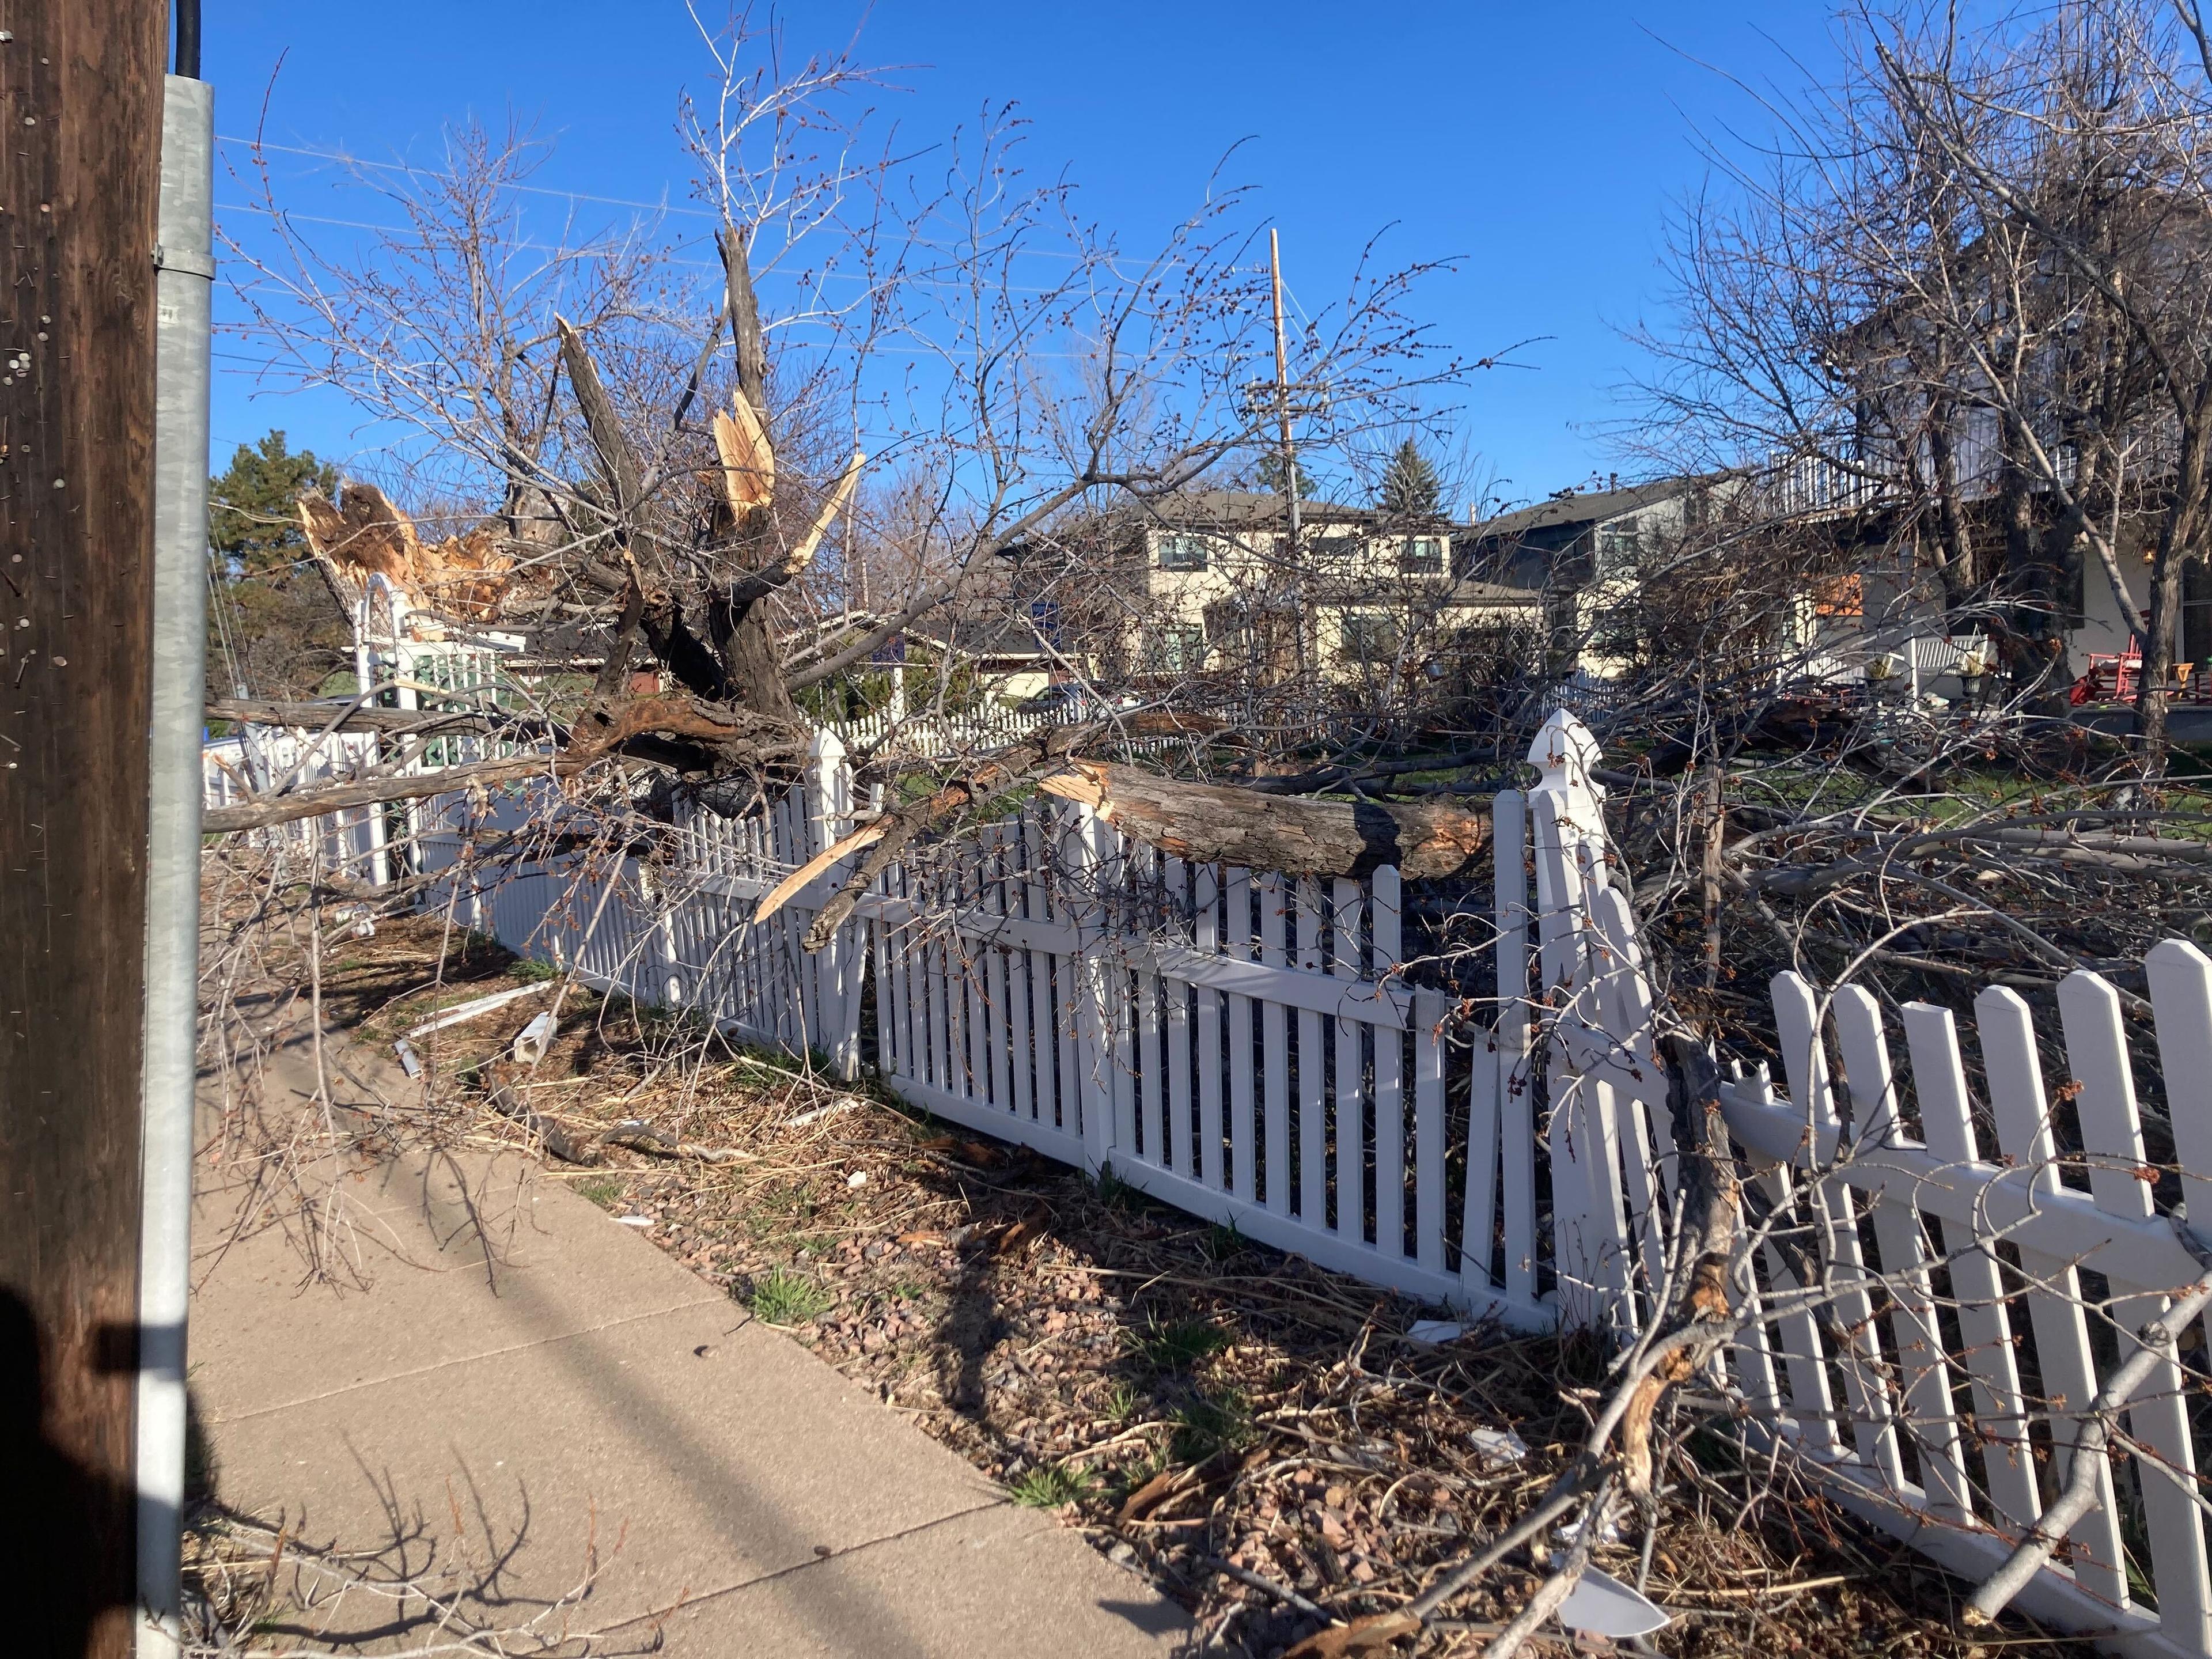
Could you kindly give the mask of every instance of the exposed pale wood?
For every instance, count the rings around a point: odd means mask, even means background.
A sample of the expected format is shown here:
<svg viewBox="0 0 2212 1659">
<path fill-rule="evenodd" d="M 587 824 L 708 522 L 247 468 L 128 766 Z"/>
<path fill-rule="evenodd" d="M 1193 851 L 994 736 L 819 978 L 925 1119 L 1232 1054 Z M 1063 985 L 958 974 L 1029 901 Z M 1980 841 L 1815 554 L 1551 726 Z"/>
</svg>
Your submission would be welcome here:
<svg viewBox="0 0 2212 1659">
<path fill-rule="evenodd" d="M 1362 877 L 1385 865 L 1395 866 L 1405 878 L 1443 878 L 1464 872 L 1491 843 L 1488 816 L 1454 808 L 1304 800 L 1261 796 L 1250 791 L 1170 780 L 1114 763 L 1075 759 L 1038 783 L 1045 792 L 1091 806 L 1124 834 L 1194 862 L 1224 862 L 1310 878 Z"/>
</svg>

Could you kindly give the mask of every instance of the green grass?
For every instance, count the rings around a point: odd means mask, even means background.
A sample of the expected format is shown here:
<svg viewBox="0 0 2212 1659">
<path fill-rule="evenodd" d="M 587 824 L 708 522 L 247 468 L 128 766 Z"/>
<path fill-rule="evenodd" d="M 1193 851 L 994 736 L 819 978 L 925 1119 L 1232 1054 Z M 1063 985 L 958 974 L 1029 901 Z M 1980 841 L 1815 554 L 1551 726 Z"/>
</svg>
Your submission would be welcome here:
<svg viewBox="0 0 2212 1659">
<path fill-rule="evenodd" d="M 542 982 L 557 978 L 562 970 L 556 963 L 521 957 L 509 965 L 507 971 L 510 977 L 526 982 Z"/>
<path fill-rule="evenodd" d="M 750 1304 L 754 1315 L 764 1322 L 775 1325 L 796 1325 L 815 1318 L 831 1306 L 830 1294 L 815 1280 L 777 1267 L 756 1279 Z"/>
<path fill-rule="evenodd" d="M 1011 1494 L 1017 1505 L 1042 1509 L 1054 1508 L 1079 1499 L 1091 1490 L 1097 1482 L 1087 1472 L 1060 1465 L 1045 1465 L 1030 1469 L 1012 1483 Z"/>
<path fill-rule="evenodd" d="M 604 1207 L 612 1205 L 621 1195 L 623 1188 L 618 1182 L 604 1176 L 592 1176 L 578 1182 L 574 1190 L 591 1202 Z"/>
<path fill-rule="evenodd" d="M 1218 1265 L 1231 1260 L 1246 1249 L 1249 1242 L 1232 1221 L 1227 1224 L 1217 1224 L 1210 1226 L 1200 1243 L 1200 1248 L 1207 1259 Z"/>
<path fill-rule="evenodd" d="M 1252 1437 L 1253 1427 L 1249 1404 L 1239 1390 L 1225 1389 L 1214 1395 L 1200 1395 L 1179 1406 L 1172 1414 L 1175 1427 L 1172 1443 L 1176 1458 L 1193 1464 L 1245 1445 Z"/>
<path fill-rule="evenodd" d="M 1115 1423 L 1127 1423 L 1136 1415 L 1141 1402 L 1136 1389 L 1127 1382 L 1116 1382 L 1110 1388 L 1105 1401 L 1105 1414 Z"/>
<path fill-rule="evenodd" d="M 1131 1353 L 1152 1370 L 1165 1372 L 1183 1372 L 1230 1345 L 1229 1334 L 1218 1326 L 1206 1321 L 1185 1321 L 1165 1325 L 1154 1315 L 1141 1333 L 1131 1333 L 1127 1339 Z"/>
</svg>

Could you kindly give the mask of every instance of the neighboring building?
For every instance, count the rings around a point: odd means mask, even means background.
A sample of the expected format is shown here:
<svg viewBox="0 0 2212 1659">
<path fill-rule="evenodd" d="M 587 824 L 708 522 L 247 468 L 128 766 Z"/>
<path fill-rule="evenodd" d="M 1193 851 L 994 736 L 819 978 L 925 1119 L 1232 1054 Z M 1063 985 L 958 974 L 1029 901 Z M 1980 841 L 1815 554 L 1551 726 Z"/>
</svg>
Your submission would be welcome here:
<svg viewBox="0 0 2212 1659">
<path fill-rule="evenodd" d="M 1498 583 L 1459 580 L 1455 539 L 1465 531 L 1443 520 L 1393 524 L 1375 512 L 1321 501 L 1302 502 L 1297 549 L 1291 548 L 1286 501 L 1271 494 L 1206 489 L 1156 498 L 1073 521 L 1005 549 L 1017 603 L 1027 607 L 1042 635 L 1088 672 L 1145 684 L 1224 674 L 1264 684 L 1291 678 L 1304 665 L 1341 682 L 1415 672 L 1453 629 L 1511 617 L 1534 626 L 1538 598 Z"/>
<path fill-rule="evenodd" d="M 1916 566 L 1893 493 L 1833 466 L 1803 464 L 1761 474 L 1678 476 L 1601 490 L 1566 492 L 1487 520 L 1460 538 L 1456 568 L 1540 593 L 1549 662 L 1553 671 L 1607 679 L 1650 648 L 1642 592 L 1643 579 L 1689 535 L 1734 518 L 1743 571 L 1753 585 L 1782 569 L 1808 570 L 1772 643 L 1779 668 L 1811 678 L 1857 678 L 1870 656 L 1915 657 L 1914 641 L 1938 644 L 1948 635 L 1983 632 L 1974 616 L 1947 617 L 1933 573 Z M 2121 564 L 2138 617 L 2124 618 L 2100 569 L 2075 567 L 2057 575 L 2057 596 L 2074 673 L 2084 672 L 2091 654 L 2120 652 L 2148 610 L 2148 520 L 2134 515 L 2121 521 Z M 2212 583 L 2201 560 L 2186 565 L 2177 659 L 2202 664 L 2212 659 Z M 1980 520 L 1996 492 L 1987 469 L 1968 472 L 1963 495 L 1974 535 L 1997 533 Z M 1764 537 L 1771 537 L 1774 558 L 1760 568 Z"/>
<path fill-rule="evenodd" d="M 1607 677 L 1618 672 L 1634 650 L 1639 582 L 1649 557 L 1701 522 L 1717 479 L 1679 477 L 1588 492 L 1565 490 L 1540 503 L 1498 515 L 1462 533 L 1455 563 L 1463 577 L 1494 581 L 1539 596 L 1549 664 L 1555 671 Z"/>
</svg>

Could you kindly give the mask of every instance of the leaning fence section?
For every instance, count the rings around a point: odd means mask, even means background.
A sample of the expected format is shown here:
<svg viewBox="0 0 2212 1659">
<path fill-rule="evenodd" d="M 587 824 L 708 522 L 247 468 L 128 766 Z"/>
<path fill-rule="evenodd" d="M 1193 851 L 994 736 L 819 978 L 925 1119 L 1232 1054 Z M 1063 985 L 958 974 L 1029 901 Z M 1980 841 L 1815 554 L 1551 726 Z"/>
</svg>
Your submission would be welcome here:
<svg viewBox="0 0 2212 1659">
<path fill-rule="evenodd" d="M 1051 803 L 888 866 L 819 951 L 805 940 L 848 872 L 833 866 L 763 924 L 750 921 L 761 896 L 854 827 L 852 777 L 835 735 L 820 737 L 803 783 L 763 812 L 732 819 L 688 805 L 658 852 L 481 870 L 468 824 L 432 825 L 416 842 L 425 868 L 446 874 L 428 901 L 599 986 L 857 1073 L 865 1041 L 892 1091 L 945 1120 L 994 1133 L 1364 1280 L 1522 1328 L 1645 1328 L 1667 1299 L 1678 1166 L 1668 1076 L 1626 881 L 1607 848 L 1589 732 L 1560 715 L 1531 751 L 1542 781 L 1494 799 L 1495 996 L 1472 1008 L 1408 978 L 1398 872 L 1330 881 L 1181 861 L 1123 836 L 1087 809 Z M 1790 1449 L 1840 1502 L 1962 1574 L 1984 1576 L 2057 1498 L 2089 1407 L 2171 1297 L 2212 1261 L 2187 1218 L 2212 1216 L 2212 960 L 2171 939 L 2145 963 L 2165 1112 L 2146 1132 L 2118 986 L 2085 970 L 2057 987 L 2056 1046 L 2018 994 L 1994 987 L 1974 999 L 1972 1057 L 1948 1010 L 1780 975 L 1771 988 L 1782 1070 L 1729 1068 L 1719 1106 L 1750 1171 L 1739 1236 L 1759 1239 L 1736 1283 L 1753 1318 L 1711 1379 L 1761 1443 Z M 2212 1656 L 2212 1589 L 2199 1471 L 2212 1451 L 2203 1322 L 2162 1350 L 2156 1376 L 2127 1404 L 2118 1456 L 2100 1459 L 2094 1505 L 2019 1602 L 2030 1613 L 2128 1653 Z"/>
</svg>

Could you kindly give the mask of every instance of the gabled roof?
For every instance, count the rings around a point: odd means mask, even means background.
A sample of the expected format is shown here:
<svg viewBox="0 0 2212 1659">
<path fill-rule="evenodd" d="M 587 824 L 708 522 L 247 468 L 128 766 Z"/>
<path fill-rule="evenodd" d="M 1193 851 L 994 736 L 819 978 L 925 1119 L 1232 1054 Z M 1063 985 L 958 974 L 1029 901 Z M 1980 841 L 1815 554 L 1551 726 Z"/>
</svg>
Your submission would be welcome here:
<svg viewBox="0 0 2212 1659">
<path fill-rule="evenodd" d="M 1496 516 L 1474 527 L 1474 536 L 1480 540 L 1518 538 L 1540 529 L 1601 523 L 1651 504 L 1684 495 L 1705 481 L 1698 478 L 1674 477 L 1607 490 L 1562 495 L 1540 503 Z"/>
</svg>

